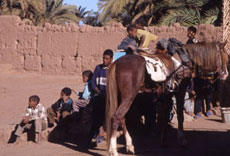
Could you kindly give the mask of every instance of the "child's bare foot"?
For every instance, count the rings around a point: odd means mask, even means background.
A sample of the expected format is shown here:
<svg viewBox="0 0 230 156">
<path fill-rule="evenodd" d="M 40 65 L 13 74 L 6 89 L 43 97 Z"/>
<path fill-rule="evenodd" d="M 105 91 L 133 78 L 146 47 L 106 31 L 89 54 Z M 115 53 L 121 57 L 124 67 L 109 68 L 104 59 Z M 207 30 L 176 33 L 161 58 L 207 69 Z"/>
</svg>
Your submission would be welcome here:
<svg viewBox="0 0 230 156">
<path fill-rule="evenodd" d="M 42 134 L 38 133 L 36 135 L 36 143 L 39 144 L 41 143 L 41 135 Z"/>
<path fill-rule="evenodd" d="M 13 144 L 14 145 L 18 145 L 20 142 L 20 136 L 19 138 L 17 135 L 16 140 Z"/>
<path fill-rule="evenodd" d="M 194 115 L 194 113 L 192 112 L 187 112 L 185 113 L 193 117 Z"/>
</svg>

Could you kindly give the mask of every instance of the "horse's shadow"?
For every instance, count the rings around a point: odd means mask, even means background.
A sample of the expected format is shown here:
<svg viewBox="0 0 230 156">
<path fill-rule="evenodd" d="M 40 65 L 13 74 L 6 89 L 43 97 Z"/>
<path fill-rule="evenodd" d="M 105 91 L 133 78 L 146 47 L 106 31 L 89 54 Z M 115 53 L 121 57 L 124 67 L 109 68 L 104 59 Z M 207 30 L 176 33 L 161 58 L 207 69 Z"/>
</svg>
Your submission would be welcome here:
<svg viewBox="0 0 230 156">
<path fill-rule="evenodd" d="M 202 156 L 206 155 L 211 156 L 219 156 L 217 155 L 225 156 L 229 156 L 230 154 L 229 143 L 228 144 L 230 137 L 230 131 L 209 131 L 191 130 L 185 131 L 185 135 L 188 141 L 187 145 L 183 147 L 180 146 L 178 141 L 177 140 L 177 129 L 172 127 L 173 126 L 169 125 L 167 135 L 168 135 L 166 143 L 166 146 L 161 146 L 160 143 L 160 134 L 158 133 L 157 132 L 155 136 L 142 135 L 138 135 L 132 134 L 133 144 L 135 148 L 135 155 L 142 156 L 153 156 L 151 155 L 160 156 L 196 156 Z M 125 155 L 127 154 L 126 151 L 125 146 L 123 146 L 118 148 L 118 152 Z M 118 144 L 120 144 L 125 145 L 125 141 L 124 137 L 122 137 L 118 139 Z"/>
</svg>

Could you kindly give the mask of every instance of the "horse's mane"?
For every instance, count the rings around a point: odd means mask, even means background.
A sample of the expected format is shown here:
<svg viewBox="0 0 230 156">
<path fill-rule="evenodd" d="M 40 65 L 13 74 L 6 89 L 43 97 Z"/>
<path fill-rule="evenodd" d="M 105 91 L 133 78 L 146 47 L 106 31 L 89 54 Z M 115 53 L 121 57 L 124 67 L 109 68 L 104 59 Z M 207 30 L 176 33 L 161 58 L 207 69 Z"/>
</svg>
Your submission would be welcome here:
<svg viewBox="0 0 230 156">
<path fill-rule="evenodd" d="M 216 70 L 222 65 L 226 65 L 228 61 L 228 56 L 226 52 L 222 46 L 220 45 L 223 43 L 217 42 L 199 42 L 195 44 L 189 44 L 185 45 L 185 48 L 188 53 L 195 64 L 202 68 L 202 70 L 209 71 L 211 72 Z"/>
</svg>

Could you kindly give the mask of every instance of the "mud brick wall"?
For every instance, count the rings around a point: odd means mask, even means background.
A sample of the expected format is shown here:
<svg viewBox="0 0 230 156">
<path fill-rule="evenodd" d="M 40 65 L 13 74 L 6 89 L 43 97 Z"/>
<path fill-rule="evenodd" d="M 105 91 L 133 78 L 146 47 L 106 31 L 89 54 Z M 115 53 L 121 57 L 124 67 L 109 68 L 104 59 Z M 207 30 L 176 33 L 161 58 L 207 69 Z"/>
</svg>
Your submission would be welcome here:
<svg viewBox="0 0 230 156">
<path fill-rule="evenodd" d="M 64 26 L 51 25 L 47 23 L 42 28 L 24 24 L 19 17 L 13 16 L 0 16 L 0 68 L 11 68 L 18 71 L 36 72 L 48 74 L 79 74 L 84 70 L 89 69 L 93 70 L 96 64 L 101 63 L 103 51 L 108 48 L 115 50 L 117 46 L 126 35 L 126 28 L 119 24 L 102 27 L 94 27 L 83 25 L 80 27 L 74 24 L 68 24 Z M 186 36 L 187 28 L 179 25 L 180 24 L 174 24 L 173 26 L 167 27 L 166 26 L 160 27 L 149 27 L 148 30 L 159 36 L 159 38 L 165 38 L 174 37 L 184 42 L 186 41 Z M 200 25 L 198 28 L 197 39 L 200 41 L 222 41 L 222 27 L 215 27 L 211 25 Z M 154 43 L 152 45 L 154 48 Z"/>
</svg>

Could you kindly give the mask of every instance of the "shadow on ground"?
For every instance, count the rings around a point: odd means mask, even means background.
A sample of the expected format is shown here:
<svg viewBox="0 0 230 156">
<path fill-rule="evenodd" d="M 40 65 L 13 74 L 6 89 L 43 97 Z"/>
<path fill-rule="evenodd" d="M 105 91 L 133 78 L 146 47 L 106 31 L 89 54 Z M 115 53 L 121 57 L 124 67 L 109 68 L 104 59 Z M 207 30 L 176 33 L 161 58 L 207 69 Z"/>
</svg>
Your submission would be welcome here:
<svg viewBox="0 0 230 156">
<path fill-rule="evenodd" d="M 185 135 L 189 143 L 186 147 L 180 147 L 177 141 L 177 130 L 171 127 L 168 129 L 167 142 L 165 147 L 160 147 L 160 138 L 158 132 L 154 133 L 151 136 L 143 134 L 141 136 L 140 133 L 136 134 L 131 134 L 133 138 L 133 143 L 135 147 L 135 155 L 142 156 L 230 156 L 230 131 L 221 132 L 219 131 L 185 131 Z M 92 149 L 88 149 L 84 147 L 87 136 L 81 135 L 74 135 L 76 136 L 69 137 L 61 142 L 56 142 L 68 148 L 84 153 L 95 156 L 102 156 L 101 153 L 105 153 L 106 148 L 105 143 L 103 147 Z M 123 155 L 128 155 L 125 151 L 125 141 L 122 135 L 118 140 L 118 152 Z"/>
<path fill-rule="evenodd" d="M 31 141 L 35 142 L 35 132 L 34 134 L 35 128 L 33 124 L 30 130 L 26 130 L 22 133 L 26 133 L 27 135 L 27 141 Z M 19 125 L 20 124 L 17 124 L 14 129 L 11 133 L 10 137 L 8 141 L 8 144 L 12 144 L 16 142 L 17 136 L 15 134 L 16 131 Z"/>
<path fill-rule="evenodd" d="M 177 141 L 177 136 L 176 138 L 177 133 L 176 129 L 170 128 L 169 132 L 168 133 L 167 146 L 165 147 L 161 147 L 159 143 L 160 143 L 160 140 L 159 135 L 155 137 L 134 137 L 134 144 L 136 148 L 136 155 L 141 156 L 153 156 L 151 155 L 158 156 L 229 156 L 230 154 L 230 132 L 205 131 L 185 131 L 185 135 L 189 143 L 186 147 L 180 147 Z"/>
</svg>

